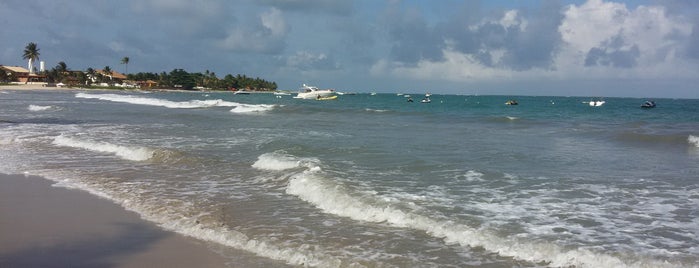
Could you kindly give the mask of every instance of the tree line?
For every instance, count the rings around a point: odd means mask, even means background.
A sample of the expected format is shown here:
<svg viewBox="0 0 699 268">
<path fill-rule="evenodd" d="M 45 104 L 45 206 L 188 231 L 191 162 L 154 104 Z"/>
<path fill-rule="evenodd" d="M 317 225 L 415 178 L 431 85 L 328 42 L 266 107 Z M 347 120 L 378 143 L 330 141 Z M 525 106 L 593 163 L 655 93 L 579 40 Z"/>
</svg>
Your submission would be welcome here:
<svg viewBox="0 0 699 268">
<path fill-rule="evenodd" d="M 235 76 L 228 74 L 221 79 L 217 77 L 215 73 L 207 70 L 203 73 L 190 73 L 182 69 L 175 69 L 168 73 L 165 72 L 157 73 L 142 72 L 134 74 L 127 74 L 127 80 L 134 81 L 144 81 L 151 80 L 157 82 L 157 88 L 179 88 L 189 90 L 197 88 L 205 88 L 215 90 L 238 90 L 243 89 L 247 90 L 268 91 L 277 90 L 277 84 L 260 78 L 253 78 L 239 74 Z M 53 68 L 42 73 L 46 78 L 46 82 L 53 83 L 58 83 L 60 82 L 71 85 L 85 85 L 89 86 L 95 83 L 102 83 L 113 84 L 112 72 L 110 66 L 105 66 L 100 73 L 92 68 L 88 68 L 85 72 L 81 71 L 73 71 L 69 70 L 66 63 L 62 61 Z M 33 66 L 33 62 L 39 59 L 40 52 L 36 43 L 30 42 L 25 48 L 23 52 L 23 59 L 28 60 L 28 66 L 30 73 L 34 73 L 36 68 Z M 123 57 L 120 62 L 126 66 L 125 74 L 128 72 L 129 57 Z M 10 80 L 4 72 L 0 72 L 0 81 Z"/>
<path fill-rule="evenodd" d="M 133 80 L 142 81 L 151 80 L 158 83 L 158 87 L 171 88 L 193 89 L 198 87 L 216 90 L 235 90 L 244 89 L 248 90 L 269 91 L 277 89 L 277 84 L 257 77 L 254 78 L 239 74 L 235 76 L 228 74 L 222 78 L 218 78 L 215 73 L 207 70 L 203 73 L 198 72 L 194 73 L 190 73 L 182 69 L 175 69 L 168 73 L 164 72 L 159 73 L 141 72 L 127 75 L 128 80 Z"/>
</svg>

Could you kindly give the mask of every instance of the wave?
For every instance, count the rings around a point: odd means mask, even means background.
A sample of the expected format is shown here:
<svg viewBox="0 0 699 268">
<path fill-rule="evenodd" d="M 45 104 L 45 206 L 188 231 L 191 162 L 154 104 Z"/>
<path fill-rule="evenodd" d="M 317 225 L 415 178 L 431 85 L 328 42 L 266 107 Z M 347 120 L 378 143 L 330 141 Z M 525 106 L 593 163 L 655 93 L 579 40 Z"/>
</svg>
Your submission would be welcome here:
<svg viewBox="0 0 699 268">
<path fill-rule="evenodd" d="M 84 141 L 73 138 L 66 137 L 61 135 L 54 138 L 53 144 L 60 146 L 72 147 L 97 152 L 113 154 L 123 159 L 133 161 L 144 161 L 149 159 L 154 156 L 155 151 L 145 147 L 134 147 L 124 146 L 101 142 Z"/>
<path fill-rule="evenodd" d="M 276 152 L 270 153 L 263 154 L 259 156 L 257 161 L 251 166 L 256 169 L 265 170 L 278 171 L 285 170 L 302 167 L 306 167 L 312 170 L 318 170 L 319 168 L 316 163 L 319 162 L 318 160 L 313 158 L 299 159 L 281 152 Z"/>
<path fill-rule="evenodd" d="M 277 245 L 274 241 L 261 236 L 249 236 L 241 232 L 231 229 L 217 221 L 209 221 L 205 220 L 212 217 L 211 213 L 193 210 L 199 212 L 183 215 L 182 211 L 193 211 L 192 204 L 173 199 L 164 200 L 160 199 L 156 202 L 135 195 L 129 188 L 128 184 L 121 184 L 113 185 L 114 188 L 106 187 L 94 183 L 89 179 L 81 179 L 79 175 L 68 172 L 56 172 L 49 174 L 34 174 L 56 182 L 55 186 L 82 190 L 111 201 L 125 208 L 138 214 L 144 219 L 155 223 L 163 229 L 198 239 L 250 252 L 256 255 L 285 262 L 291 265 L 305 267 L 348 267 L 349 260 L 343 260 L 325 253 L 321 247 L 317 245 L 304 244 L 292 249 Z M 163 202 L 168 204 L 167 208 L 160 207 Z"/>
<path fill-rule="evenodd" d="M 373 112 L 380 113 L 391 111 L 390 110 L 384 109 L 376 109 L 366 108 L 365 111 L 369 112 Z"/>
<path fill-rule="evenodd" d="M 423 231 L 434 237 L 440 238 L 450 245 L 454 243 L 473 248 L 482 248 L 487 251 L 495 253 L 501 256 L 534 263 L 544 263 L 548 266 L 561 267 L 673 267 L 668 263 L 636 256 L 624 256 L 601 253 L 582 248 L 574 249 L 567 249 L 562 246 L 543 241 L 526 241 L 519 238 L 502 237 L 487 229 L 472 227 L 466 224 L 450 220 L 438 220 L 431 217 L 401 208 L 399 201 L 393 201 L 351 191 L 340 183 L 326 179 L 318 169 L 309 169 L 291 176 L 286 189 L 287 194 L 293 195 L 311 204 L 326 213 L 359 221 L 388 224 L 397 227 Z M 478 177 L 478 173 L 473 172 L 472 176 Z"/>
<path fill-rule="evenodd" d="M 34 105 L 29 105 L 28 108 L 29 111 L 43 111 L 48 110 L 54 107 L 50 106 L 46 106 Z"/>
<path fill-rule="evenodd" d="M 237 104 L 234 108 L 230 110 L 230 112 L 235 113 L 248 113 L 265 112 L 274 109 L 275 105 L 263 104 L 251 105 L 253 104 Z"/>
<path fill-rule="evenodd" d="M 691 135 L 689 135 L 687 139 L 689 143 L 698 148 L 699 148 L 699 137 Z"/>
<path fill-rule="evenodd" d="M 194 100 L 178 102 L 168 100 L 153 98 L 135 96 L 129 95 L 107 94 L 99 94 L 77 93 L 76 98 L 96 99 L 119 102 L 143 105 L 158 106 L 169 108 L 189 109 L 196 108 L 221 107 L 231 107 L 243 105 L 239 103 L 224 101 L 220 99 L 212 100 Z"/>
</svg>

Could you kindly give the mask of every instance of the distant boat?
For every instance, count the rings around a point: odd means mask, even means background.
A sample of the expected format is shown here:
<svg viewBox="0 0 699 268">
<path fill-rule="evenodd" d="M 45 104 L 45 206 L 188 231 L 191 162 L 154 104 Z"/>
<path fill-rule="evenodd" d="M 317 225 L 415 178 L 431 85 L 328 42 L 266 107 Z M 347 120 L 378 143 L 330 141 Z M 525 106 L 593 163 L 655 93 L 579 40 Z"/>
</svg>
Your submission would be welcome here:
<svg viewBox="0 0 699 268">
<path fill-rule="evenodd" d="M 286 92 L 281 92 L 277 91 L 279 92 L 275 92 L 272 94 L 279 96 L 291 95 L 290 93 Z"/>
<path fill-rule="evenodd" d="M 507 105 L 518 105 L 518 102 L 515 100 L 508 100 L 508 101 L 504 103 Z"/>
<path fill-rule="evenodd" d="M 600 99 L 596 100 L 592 100 L 588 102 L 589 106 L 596 107 L 597 107 L 601 106 L 605 104 L 605 101 Z"/>
<path fill-rule="evenodd" d="M 655 108 L 656 106 L 656 105 L 654 101 L 645 101 L 641 106 L 641 108 Z"/>
<path fill-rule="evenodd" d="M 424 97 L 421 101 L 421 103 L 430 103 L 431 101 L 431 99 L 430 98 L 426 96 L 427 97 Z"/>
<path fill-rule="evenodd" d="M 305 84 L 303 84 L 301 89 L 301 93 L 300 91 L 295 98 L 308 99 L 316 99 L 319 97 L 326 97 L 333 96 L 336 92 L 332 89 L 325 89 L 321 90 L 314 86 L 309 86 Z"/>
<path fill-rule="evenodd" d="M 236 95 L 247 95 L 251 93 L 243 90 L 238 90 L 233 93 Z"/>
</svg>

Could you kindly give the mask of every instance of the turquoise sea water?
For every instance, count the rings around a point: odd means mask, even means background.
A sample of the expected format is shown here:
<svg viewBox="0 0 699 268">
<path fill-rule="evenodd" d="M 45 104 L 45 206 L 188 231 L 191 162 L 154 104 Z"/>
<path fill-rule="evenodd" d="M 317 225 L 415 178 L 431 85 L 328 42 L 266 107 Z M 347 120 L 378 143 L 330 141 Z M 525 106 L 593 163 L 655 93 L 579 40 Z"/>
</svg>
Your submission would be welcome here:
<svg viewBox="0 0 699 268">
<path fill-rule="evenodd" d="M 4 91 L 0 92 L 0 172 L 41 175 L 57 182 L 61 186 L 78 188 L 109 199 L 167 229 L 210 242 L 212 249 L 231 259 L 233 267 L 267 266 L 379 267 L 699 267 L 699 100 L 656 99 L 657 109 L 640 109 L 643 99 L 606 97 L 602 107 L 589 107 L 590 97 L 528 97 L 433 95 L 429 104 L 420 103 L 423 94 L 411 94 L 415 102 L 407 103 L 405 96 L 394 94 L 341 95 L 337 101 L 303 100 L 269 94 L 234 95 L 230 93 L 171 92 L 163 93 L 91 91 Z M 514 97 L 520 103 L 516 107 L 503 104 Z"/>
</svg>

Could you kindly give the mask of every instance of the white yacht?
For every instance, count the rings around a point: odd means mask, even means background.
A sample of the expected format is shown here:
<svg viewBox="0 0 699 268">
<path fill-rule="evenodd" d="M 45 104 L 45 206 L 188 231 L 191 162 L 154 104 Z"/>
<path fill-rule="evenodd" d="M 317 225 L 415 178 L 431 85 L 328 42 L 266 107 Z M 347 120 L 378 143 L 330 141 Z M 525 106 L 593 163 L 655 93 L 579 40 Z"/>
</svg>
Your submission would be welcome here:
<svg viewBox="0 0 699 268">
<path fill-rule="evenodd" d="M 324 89 L 322 90 L 314 86 L 310 86 L 305 84 L 303 84 L 300 92 L 293 98 L 308 99 L 314 99 L 328 97 L 332 96 L 335 94 L 335 90 L 331 89 Z"/>
<path fill-rule="evenodd" d="M 605 101 L 600 99 L 596 100 L 592 100 L 588 102 L 589 106 L 597 107 L 601 106 L 605 104 Z"/>
</svg>

